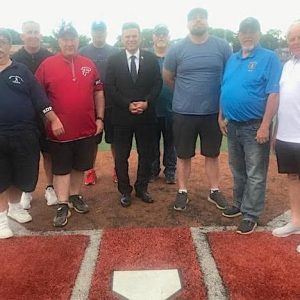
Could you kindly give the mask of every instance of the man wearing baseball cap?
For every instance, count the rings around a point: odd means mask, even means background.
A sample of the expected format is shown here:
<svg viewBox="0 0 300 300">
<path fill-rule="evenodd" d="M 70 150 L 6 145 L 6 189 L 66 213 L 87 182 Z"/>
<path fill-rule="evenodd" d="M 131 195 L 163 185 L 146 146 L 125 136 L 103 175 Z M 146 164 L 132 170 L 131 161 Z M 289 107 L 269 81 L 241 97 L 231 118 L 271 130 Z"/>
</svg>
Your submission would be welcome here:
<svg viewBox="0 0 300 300">
<path fill-rule="evenodd" d="M 173 137 L 172 106 L 173 93 L 170 87 L 164 82 L 159 96 L 156 101 L 155 108 L 157 119 L 154 148 L 154 160 L 152 164 L 152 175 L 149 181 L 153 181 L 157 179 L 161 170 L 160 165 L 160 145 L 161 135 L 163 138 L 163 160 L 165 180 L 166 184 L 175 184 L 176 156 Z M 169 30 L 167 26 L 163 24 L 157 24 L 153 31 L 153 51 L 156 56 L 162 73 L 163 63 L 169 47 L 169 42 L 170 38 L 169 34 Z"/>
<path fill-rule="evenodd" d="M 59 204 L 56 215 L 54 219 L 54 226 L 60 227 L 67 224 L 70 213 L 69 206 L 79 213 L 86 213 L 90 210 L 81 195 L 81 189 L 84 172 L 93 166 L 94 155 L 98 135 L 103 132 L 104 105 L 103 86 L 95 65 L 91 60 L 78 54 L 79 39 L 76 29 L 70 24 L 63 24 L 58 32 L 58 42 L 61 52 L 53 56 L 46 59 L 39 67 L 36 73 L 36 77 L 44 88 L 51 102 L 62 122 L 66 132 L 58 138 L 54 136 L 48 130 L 48 137 L 50 141 L 50 152 L 52 159 L 52 169 L 54 176 L 54 185 L 57 195 Z"/>
<path fill-rule="evenodd" d="M 274 52 L 261 47 L 259 41 L 261 36 L 259 20 L 249 16 L 240 23 L 238 36 L 242 49 L 231 57 L 226 65 L 221 92 L 221 110 L 219 116 L 219 123 L 222 133 L 228 137 L 228 147 L 229 163 L 233 176 L 234 183 L 233 192 L 233 205 L 223 211 L 223 216 L 230 218 L 242 215 L 242 220 L 237 229 L 237 234 L 251 234 L 257 226 L 257 221 L 264 208 L 266 185 L 266 179 L 268 167 L 270 146 L 270 138 L 272 127 L 272 119 L 278 108 L 279 81 L 281 73 L 281 62 Z"/>
<path fill-rule="evenodd" d="M 94 21 L 91 26 L 92 43 L 80 49 L 79 52 L 80 54 L 89 58 L 94 62 L 101 77 L 101 79 L 104 85 L 104 93 L 105 93 L 106 69 L 108 58 L 119 51 L 118 49 L 106 43 L 107 33 L 107 28 L 106 24 L 102 21 Z M 111 150 L 113 161 L 115 157 L 115 153 L 113 143 L 113 127 L 111 119 L 112 112 L 112 106 L 110 101 L 106 94 L 105 95 L 106 100 L 105 104 L 104 123 L 105 139 L 106 143 L 111 144 Z M 85 175 L 84 181 L 85 185 L 92 185 L 96 183 L 97 178 L 95 170 L 93 164 L 93 168 L 87 171 Z M 113 168 L 113 181 L 117 183 L 117 177 L 115 172 L 115 168 Z M 94 165 L 96 160 L 97 150 L 96 149 L 94 158 L 95 156 Z"/>
</svg>

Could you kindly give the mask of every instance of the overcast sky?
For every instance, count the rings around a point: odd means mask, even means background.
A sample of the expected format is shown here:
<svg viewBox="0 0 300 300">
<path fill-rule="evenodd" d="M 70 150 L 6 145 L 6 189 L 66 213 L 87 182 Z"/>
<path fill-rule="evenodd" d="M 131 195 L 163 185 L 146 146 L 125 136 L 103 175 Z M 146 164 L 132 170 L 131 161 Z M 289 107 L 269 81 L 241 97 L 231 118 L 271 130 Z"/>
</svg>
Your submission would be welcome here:
<svg viewBox="0 0 300 300">
<path fill-rule="evenodd" d="M 189 10 L 195 7 L 202 7 L 208 9 L 209 19 L 209 25 L 214 28 L 223 28 L 232 30 L 236 32 L 239 24 L 242 19 L 249 16 L 255 17 L 260 21 L 263 33 L 270 29 L 279 29 L 285 32 L 290 23 L 297 19 L 300 19 L 300 8 L 296 0 L 275 1 L 259 0 L 244 1 L 242 0 L 204 0 L 200 1 L 188 0 L 138 0 L 124 1 L 108 0 L 104 1 L 98 0 L 86 0 L 80 1 L 72 0 L 52 0 L 48 1 L 34 0 L 14 0 L 1 5 L 1 10 L 0 27 L 12 28 L 20 32 L 22 22 L 28 20 L 33 20 L 41 23 L 41 30 L 44 35 L 50 35 L 53 29 L 56 29 L 62 20 L 71 21 L 80 34 L 89 35 L 91 22 L 94 20 L 104 20 L 108 27 L 108 42 L 114 43 L 117 37 L 120 33 L 120 28 L 124 22 L 133 21 L 137 22 L 142 28 L 152 28 L 159 23 L 165 23 L 170 29 L 171 38 L 176 38 L 183 37 L 187 34 L 186 23 L 186 16 Z"/>
</svg>

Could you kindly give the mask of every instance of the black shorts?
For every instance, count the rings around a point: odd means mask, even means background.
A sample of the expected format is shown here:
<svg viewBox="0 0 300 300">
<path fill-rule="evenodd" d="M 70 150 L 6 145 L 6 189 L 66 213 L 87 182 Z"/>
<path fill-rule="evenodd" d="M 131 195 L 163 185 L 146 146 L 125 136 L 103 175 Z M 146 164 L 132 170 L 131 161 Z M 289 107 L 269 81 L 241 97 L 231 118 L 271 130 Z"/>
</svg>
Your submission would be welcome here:
<svg viewBox="0 0 300 300">
<path fill-rule="evenodd" d="M 276 140 L 275 149 L 277 160 L 278 167 L 278 171 L 279 173 L 290 174 L 298 174 L 300 177 L 300 143 L 296 143 L 286 142 L 278 140 Z"/>
<path fill-rule="evenodd" d="M 5 135 L 0 135 L 0 194 L 6 190 L 11 186 L 14 186 L 24 192 L 30 192 L 34 191 L 38 179 L 39 165 L 40 150 L 38 138 L 38 134 L 31 131 L 27 131 L 16 135 L 11 136 Z"/>
<path fill-rule="evenodd" d="M 49 141 L 49 145 L 50 153 L 52 161 L 52 171 L 54 175 L 65 175 L 71 173 L 72 169 L 79 171 L 85 171 L 90 169 L 93 167 L 95 151 L 97 147 L 97 136 L 91 136 L 93 137 L 84 138 L 79 140 L 67 142 L 57 142 Z"/>
<path fill-rule="evenodd" d="M 104 122 L 105 141 L 105 142 L 109 144 L 113 144 L 114 131 L 114 127 L 112 123 L 112 108 L 110 107 L 105 109 Z"/>
<path fill-rule="evenodd" d="M 222 134 L 219 127 L 218 122 L 218 114 L 206 115 L 185 115 L 174 113 L 173 116 L 173 123 L 174 143 L 176 150 L 178 158 L 183 159 L 188 159 L 195 156 L 196 142 L 199 134 L 200 140 L 201 154 L 206 157 L 214 158 L 219 156 L 222 139 Z"/>
</svg>

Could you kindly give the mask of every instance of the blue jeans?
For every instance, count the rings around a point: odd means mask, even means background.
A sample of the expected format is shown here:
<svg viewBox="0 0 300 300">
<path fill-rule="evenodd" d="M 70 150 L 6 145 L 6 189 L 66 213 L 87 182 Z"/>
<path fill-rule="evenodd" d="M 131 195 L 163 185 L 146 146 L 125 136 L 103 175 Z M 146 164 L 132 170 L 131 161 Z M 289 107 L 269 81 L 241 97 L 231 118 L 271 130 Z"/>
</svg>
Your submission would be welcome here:
<svg viewBox="0 0 300 300">
<path fill-rule="evenodd" d="M 258 144 L 255 139 L 256 135 L 261 123 L 261 120 L 253 120 L 246 122 L 239 122 L 229 121 L 227 126 L 228 134 L 228 143 L 229 165 L 233 176 L 234 184 L 233 190 L 234 206 L 239 207 L 245 219 L 256 221 L 264 208 L 266 185 L 266 180 L 269 161 L 270 143 Z"/>
<path fill-rule="evenodd" d="M 154 150 L 154 160 L 152 164 L 152 176 L 158 176 L 161 170 L 160 165 L 160 144 L 161 134 L 163 137 L 163 147 L 164 145 L 163 157 L 164 173 L 166 177 L 174 177 L 176 169 L 176 159 L 177 161 L 176 153 L 174 145 L 173 132 L 172 121 L 172 117 L 159 117 L 156 129 L 155 137 Z"/>
</svg>

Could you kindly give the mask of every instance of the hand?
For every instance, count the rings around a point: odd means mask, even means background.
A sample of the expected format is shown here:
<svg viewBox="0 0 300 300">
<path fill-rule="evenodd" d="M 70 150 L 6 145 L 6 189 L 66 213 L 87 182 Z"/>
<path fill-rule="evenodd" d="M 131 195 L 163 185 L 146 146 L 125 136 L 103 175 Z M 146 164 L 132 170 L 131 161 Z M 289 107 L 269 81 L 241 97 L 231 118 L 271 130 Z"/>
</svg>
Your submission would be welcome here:
<svg viewBox="0 0 300 300">
<path fill-rule="evenodd" d="M 51 129 L 54 135 L 55 136 L 59 136 L 65 133 L 64 127 L 63 126 L 59 118 L 55 118 L 54 120 L 50 121 L 51 123 Z"/>
<path fill-rule="evenodd" d="M 228 121 L 226 119 L 220 118 L 218 120 L 219 126 L 221 131 L 224 136 L 227 136 L 227 125 Z"/>
<path fill-rule="evenodd" d="M 135 102 L 131 102 L 129 106 L 129 111 L 133 114 L 141 114 L 143 113 L 146 108 L 147 110 L 148 103 L 144 101 L 133 101 Z"/>
<path fill-rule="evenodd" d="M 95 135 L 97 135 L 103 132 L 104 126 L 104 122 L 102 120 L 98 119 L 96 119 L 96 130 Z"/>
<path fill-rule="evenodd" d="M 265 143 L 269 141 L 269 137 L 270 133 L 269 130 L 269 126 L 267 126 L 262 123 L 259 128 L 257 132 L 256 139 L 257 143 L 261 144 Z"/>
</svg>

